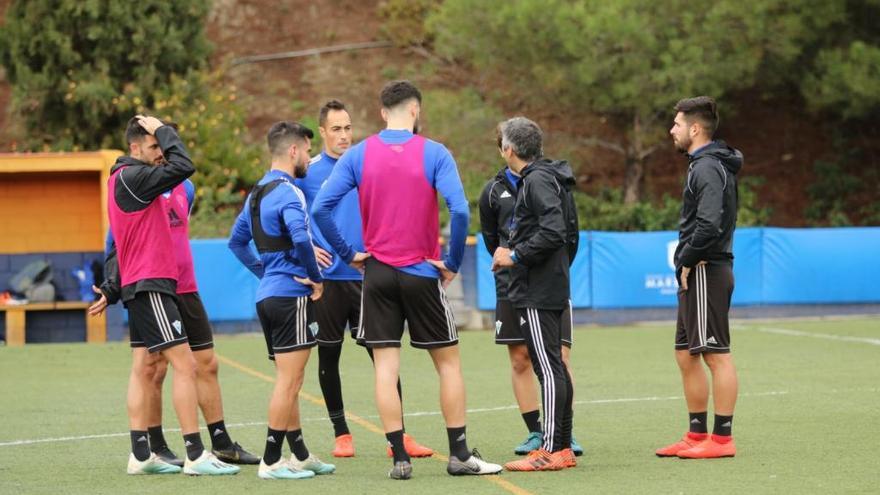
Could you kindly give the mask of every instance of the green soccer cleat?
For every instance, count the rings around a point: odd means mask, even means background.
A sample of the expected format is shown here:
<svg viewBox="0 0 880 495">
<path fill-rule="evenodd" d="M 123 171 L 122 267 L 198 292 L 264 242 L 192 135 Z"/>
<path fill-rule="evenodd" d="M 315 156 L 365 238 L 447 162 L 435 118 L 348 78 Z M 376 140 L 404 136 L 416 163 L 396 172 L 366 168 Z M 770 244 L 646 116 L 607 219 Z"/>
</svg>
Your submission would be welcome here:
<svg viewBox="0 0 880 495">
<path fill-rule="evenodd" d="M 170 464 L 164 461 L 154 453 L 145 461 L 138 461 L 132 452 L 129 457 L 127 469 L 127 474 L 132 475 L 174 474 L 180 473 L 182 468 Z"/>
<path fill-rule="evenodd" d="M 577 442 L 573 435 L 572 434 L 570 447 L 575 456 L 581 456 L 584 454 L 584 450 L 582 446 Z"/>
<path fill-rule="evenodd" d="M 258 472 L 258 477 L 262 479 L 277 479 L 281 480 L 288 479 L 303 479 L 315 477 L 314 471 L 304 470 L 295 470 L 290 463 L 282 458 L 277 462 L 270 466 L 265 464 L 265 462 L 261 460 Z"/>
<path fill-rule="evenodd" d="M 209 452 L 204 451 L 196 460 L 192 461 L 187 457 L 185 461 L 183 472 L 188 475 L 232 475 L 236 474 L 240 471 L 239 467 L 222 462 Z"/>
<path fill-rule="evenodd" d="M 514 453 L 517 455 L 525 455 L 533 451 L 540 449 L 542 445 L 542 432 L 530 432 L 526 440 L 514 449 Z"/>
<path fill-rule="evenodd" d="M 336 468 L 334 464 L 325 463 L 318 458 L 313 454 L 310 453 L 308 458 L 302 461 L 298 460 L 295 455 L 291 454 L 289 462 L 290 466 L 293 470 L 304 471 L 310 471 L 317 475 L 332 474 Z"/>
</svg>

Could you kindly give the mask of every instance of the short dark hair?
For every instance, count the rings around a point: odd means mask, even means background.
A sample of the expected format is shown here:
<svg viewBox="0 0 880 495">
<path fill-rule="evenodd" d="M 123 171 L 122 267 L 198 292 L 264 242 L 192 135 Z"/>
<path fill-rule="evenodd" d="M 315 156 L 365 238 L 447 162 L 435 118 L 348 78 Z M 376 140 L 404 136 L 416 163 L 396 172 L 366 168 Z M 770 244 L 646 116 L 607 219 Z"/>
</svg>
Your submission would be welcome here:
<svg viewBox="0 0 880 495">
<path fill-rule="evenodd" d="M 146 129 L 140 125 L 138 117 L 133 117 L 127 122 L 125 133 L 126 144 L 129 145 L 136 142 L 142 142 L 145 137 L 149 135 Z"/>
<path fill-rule="evenodd" d="M 272 155 L 280 154 L 284 148 L 289 147 L 292 141 L 303 141 L 307 138 L 311 140 L 314 136 L 314 132 L 307 127 L 297 122 L 289 121 L 281 121 L 272 125 L 267 135 L 267 142 L 269 150 Z"/>
<path fill-rule="evenodd" d="M 405 80 L 388 82 L 380 93 L 380 100 L 383 107 L 389 109 L 393 108 L 413 98 L 417 100 L 420 105 L 422 101 L 422 96 L 418 88 L 410 82 Z"/>
<path fill-rule="evenodd" d="M 328 113 L 332 110 L 339 111 L 344 111 L 348 112 L 346 106 L 340 100 L 332 99 L 323 105 L 320 110 L 318 119 L 319 127 L 324 127 L 326 122 Z"/>
<path fill-rule="evenodd" d="M 696 97 L 682 99 L 675 105 L 674 110 L 683 114 L 688 122 L 698 121 L 711 137 L 714 135 L 718 127 L 720 120 L 715 100 L 707 96 L 700 96 Z"/>
<path fill-rule="evenodd" d="M 543 133 L 540 127 L 534 122 L 524 117 L 519 116 L 510 119 L 499 124 L 499 128 L 501 140 L 500 146 L 502 150 L 506 148 L 511 148 L 516 156 L 522 160 L 530 163 L 540 158 L 543 154 Z"/>
</svg>

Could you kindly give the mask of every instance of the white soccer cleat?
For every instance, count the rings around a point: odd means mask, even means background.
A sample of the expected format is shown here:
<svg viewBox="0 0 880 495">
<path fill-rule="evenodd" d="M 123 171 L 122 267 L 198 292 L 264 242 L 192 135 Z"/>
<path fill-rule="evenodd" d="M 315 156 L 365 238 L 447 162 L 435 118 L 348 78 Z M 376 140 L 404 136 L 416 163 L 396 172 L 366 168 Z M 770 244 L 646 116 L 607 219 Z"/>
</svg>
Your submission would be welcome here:
<svg viewBox="0 0 880 495">
<path fill-rule="evenodd" d="M 176 474 L 181 472 L 181 468 L 168 463 L 163 460 L 153 452 L 147 460 L 139 461 L 131 452 L 129 459 L 127 469 L 127 474 L 132 475 L 172 474 Z"/>
<path fill-rule="evenodd" d="M 309 471 L 313 472 L 317 475 L 330 474 L 334 472 L 336 468 L 334 464 L 325 463 L 315 456 L 314 454 L 310 453 L 308 458 L 302 461 L 299 461 L 294 454 L 291 454 L 289 462 L 292 470 L 301 471 Z"/>
<path fill-rule="evenodd" d="M 204 450 L 197 460 L 190 461 L 187 455 L 184 465 L 183 472 L 188 475 L 232 475 L 236 474 L 240 471 L 240 467 L 225 463 L 217 459 L 215 455 Z"/>
<path fill-rule="evenodd" d="M 477 450 L 473 449 L 470 457 L 465 460 L 460 460 L 455 456 L 451 454 L 447 467 L 447 472 L 451 475 L 457 476 L 460 475 L 488 475 L 500 473 L 503 469 L 501 465 L 487 462 L 483 460 Z"/>
<path fill-rule="evenodd" d="M 262 479 L 302 479 L 314 477 L 315 473 L 309 470 L 297 470 L 290 465 L 290 462 L 282 457 L 280 460 L 270 466 L 261 460 L 258 472 L 258 477 Z"/>
</svg>

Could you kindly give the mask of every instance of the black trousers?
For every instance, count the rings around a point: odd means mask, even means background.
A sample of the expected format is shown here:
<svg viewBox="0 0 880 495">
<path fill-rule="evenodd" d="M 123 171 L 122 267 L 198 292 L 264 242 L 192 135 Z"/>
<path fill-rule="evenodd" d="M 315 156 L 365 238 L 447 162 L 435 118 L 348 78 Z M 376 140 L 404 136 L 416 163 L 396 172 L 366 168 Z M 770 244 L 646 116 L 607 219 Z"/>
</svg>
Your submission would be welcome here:
<svg viewBox="0 0 880 495">
<path fill-rule="evenodd" d="M 563 309 L 555 310 L 546 310 L 534 308 L 518 308 L 519 322 L 522 333 L 525 338 L 532 364 L 541 386 L 543 412 L 543 443 L 542 448 L 549 452 L 556 452 L 570 447 L 571 441 L 573 411 L 572 407 L 573 387 L 569 372 L 562 359 L 562 343 L 561 338 Z"/>
</svg>

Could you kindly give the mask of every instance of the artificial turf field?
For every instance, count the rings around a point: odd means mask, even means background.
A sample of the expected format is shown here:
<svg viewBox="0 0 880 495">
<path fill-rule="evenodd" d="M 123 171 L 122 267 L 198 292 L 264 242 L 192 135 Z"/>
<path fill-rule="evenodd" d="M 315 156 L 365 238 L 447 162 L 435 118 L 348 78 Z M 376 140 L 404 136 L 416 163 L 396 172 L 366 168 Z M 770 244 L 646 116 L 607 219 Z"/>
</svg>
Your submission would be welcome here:
<svg viewBox="0 0 880 495">
<path fill-rule="evenodd" d="M 343 387 L 347 410 L 358 417 L 348 421 L 356 442 L 356 458 L 332 460 L 332 429 L 319 399 L 316 354 L 311 357 L 300 403 L 307 446 L 318 456 L 337 465 L 336 474 L 298 481 L 263 481 L 256 478 L 256 467 L 247 466 L 236 477 L 196 478 L 179 475 L 135 477 L 124 474 L 129 445 L 124 401 L 130 361 L 127 344 L 88 345 L 84 344 L 29 345 L 22 348 L 0 348 L 0 494 L 114 493 L 177 494 L 226 493 L 449 494 L 462 493 L 880 493 L 880 427 L 877 423 L 880 406 L 880 319 L 846 319 L 840 320 L 737 322 L 731 338 L 741 386 L 733 430 L 739 451 L 735 459 L 699 460 L 658 459 L 652 450 L 679 438 L 687 424 L 678 372 L 672 356 L 672 324 L 577 329 L 572 357 L 575 380 L 575 435 L 587 450 L 576 468 L 552 473 L 504 473 L 500 476 L 455 478 L 446 475 L 444 462 L 435 458 L 414 460 L 414 478 L 403 483 L 386 478 L 390 464 L 373 402 L 370 359 L 350 341 L 343 352 Z M 511 392 L 506 350 L 493 344 L 490 332 L 461 332 L 461 350 L 468 397 L 468 439 L 488 460 L 501 463 L 513 459 L 512 449 L 526 434 Z M 262 336 L 251 334 L 217 338 L 226 421 L 233 439 L 258 454 L 262 452 L 271 374 Z M 407 430 L 421 442 L 446 454 L 446 437 L 437 402 L 437 380 L 426 352 L 404 348 L 402 370 Z M 170 380 L 166 383 L 165 430 L 177 425 L 170 404 Z M 185 454 L 179 434 L 166 430 L 170 445 L 180 456 Z"/>
</svg>

